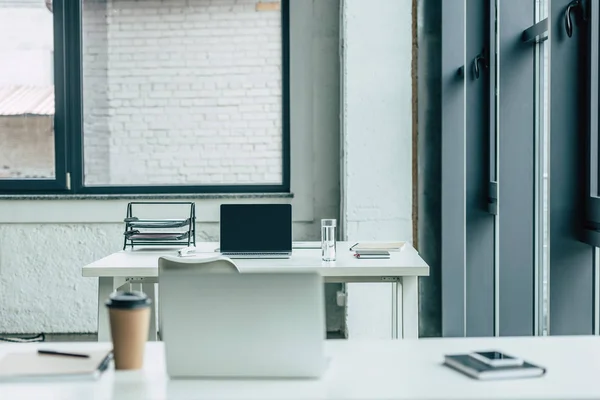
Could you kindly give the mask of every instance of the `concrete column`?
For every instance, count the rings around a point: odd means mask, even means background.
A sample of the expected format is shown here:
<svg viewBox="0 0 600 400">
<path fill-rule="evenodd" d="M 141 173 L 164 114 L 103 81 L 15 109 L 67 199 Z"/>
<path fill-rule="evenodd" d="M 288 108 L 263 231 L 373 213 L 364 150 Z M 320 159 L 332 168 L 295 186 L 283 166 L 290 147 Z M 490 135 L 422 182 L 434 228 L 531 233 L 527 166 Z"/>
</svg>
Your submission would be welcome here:
<svg viewBox="0 0 600 400">
<path fill-rule="evenodd" d="M 342 5 L 342 164 L 341 168 L 342 190 L 342 214 L 343 234 L 347 240 L 412 240 L 412 97 L 411 72 L 412 50 L 412 0 L 343 0 Z M 347 329 L 350 338 L 391 338 L 392 292 L 391 284 L 348 284 Z"/>
</svg>

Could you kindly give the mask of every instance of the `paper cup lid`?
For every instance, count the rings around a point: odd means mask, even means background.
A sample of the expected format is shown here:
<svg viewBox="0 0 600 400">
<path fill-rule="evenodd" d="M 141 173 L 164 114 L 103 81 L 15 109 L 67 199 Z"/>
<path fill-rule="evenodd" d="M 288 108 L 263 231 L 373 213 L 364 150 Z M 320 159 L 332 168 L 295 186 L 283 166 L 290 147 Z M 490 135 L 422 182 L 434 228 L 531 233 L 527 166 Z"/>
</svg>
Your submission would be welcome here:
<svg viewBox="0 0 600 400">
<path fill-rule="evenodd" d="M 151 305 L 151 301 L 146 294 L 136 291 L 131 292 L 116 292 L 110 295 L 109 299 L 105 303 L 108 308 L 123 309 L 134 309 L 147 307 Z"/>
</svg>

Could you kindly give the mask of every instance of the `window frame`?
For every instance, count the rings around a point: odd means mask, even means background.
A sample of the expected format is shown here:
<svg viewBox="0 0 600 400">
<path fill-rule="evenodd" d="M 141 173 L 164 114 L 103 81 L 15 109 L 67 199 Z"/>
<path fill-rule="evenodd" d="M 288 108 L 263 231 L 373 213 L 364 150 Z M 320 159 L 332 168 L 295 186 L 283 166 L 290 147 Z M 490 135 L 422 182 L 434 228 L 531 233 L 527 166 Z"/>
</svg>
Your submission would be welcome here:
<svg viewBox="0 0 600 400">
<path fill-rule="evenodd" d="M 65 46 L 66 28 L 64 22 L 66 18 L 62 0 L 55 0 L 53 8 L 53 31 L 54 53 L 53 61 L 55 94 L 54 137 L 54 150 L 55 170 L 54 178 L 42 179 L 0 179 L 0 193 L 33 193 L 64 192 L 68 187 L 67 176 L 68 167 L 67 160 L 67 135 L 68 107 L 66 107 L 66 71 Z"/>
<path fill-rule="evenodd" d="M 599 144 L 599 123 L 598 116 L 600 101 L 600 85 L 598 69 L 600 65 L 599 55 L 600 51 L 600 16 L 599 7 L 594 6 L 593 2 L 589 2 L 587 6 L 588 30 L 587 34 L 588 42 L 587 76 L 588 88 L 586 109 L 587 113 L 587 163 L 586 167 L 587 173 L 587 184 L 585 196 L 586 205 L 583 238 L 584 242 L 600 248 L 600 197 L 599 186 L 600 170 L 599 157 L 600 151 Z"/>
<path fill-rule="evenodd" d="M 75 194 L 79 195 L 178 194 L 252 193 L 290 193 L 290 52 L 290 13 L 289 0 L 281 0 L 282 80 L 282 182 L 278 184 L 261 184 L 185 185 L 102 185 L 86 186 L 84 179 L 84 148 L 83 115 L 82 28 L 82 1 L 53 0 L 54 34 L 55 118 L 55 179 L 0 179 L 0 194 Z"/>
</svg>

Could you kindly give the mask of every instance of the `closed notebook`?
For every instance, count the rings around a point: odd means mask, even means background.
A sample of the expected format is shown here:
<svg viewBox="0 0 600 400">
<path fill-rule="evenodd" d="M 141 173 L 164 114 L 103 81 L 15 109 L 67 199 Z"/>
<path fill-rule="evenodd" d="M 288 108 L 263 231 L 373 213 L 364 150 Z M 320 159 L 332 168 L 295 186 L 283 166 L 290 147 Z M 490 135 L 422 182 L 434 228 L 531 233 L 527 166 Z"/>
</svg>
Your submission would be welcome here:
<svg viewBox="0 0 600 400">
<path fill-rule="evenodd" d="M 545 368 L 526 362 L 518 366 L 511 366 L 493 367 L 487 364 L 477 360 L 466 354 L 459 354 L 455 355 L 446 355 L 444 364 L 471 377 L 482 380 L 507 379 L 519 378 L 536 377 L 544 375 L 546 371 Z"/>
<path fill-rule="evenodd" d="M 97 379 L 103 371 L 107 369 L 112 357 L 112 350 L 86 352 L 90 357 L 84 358 L 50 355 L 42 355 L 37 353 L 37 349 L 28 351 L 9 353 L 3 356 L 0 355 L 0 381 L 7 381 L 66 380 Z"/>
<path fill-rule="evenodd" d="M 363 259 L 388 259 L 390 258 L 390 254 L 388 251 L 380 250 L 357 250 L 354 255 L 356 258 Z"/>
<path fill-rule="evenodd" d="M 401 251 L 405 243 L 406 242 L 401 241 L 397 242 L 359 242 L 350 247 L 349 251 L 366 251 L 372 250 L 395 251 Z"/>
</svg>

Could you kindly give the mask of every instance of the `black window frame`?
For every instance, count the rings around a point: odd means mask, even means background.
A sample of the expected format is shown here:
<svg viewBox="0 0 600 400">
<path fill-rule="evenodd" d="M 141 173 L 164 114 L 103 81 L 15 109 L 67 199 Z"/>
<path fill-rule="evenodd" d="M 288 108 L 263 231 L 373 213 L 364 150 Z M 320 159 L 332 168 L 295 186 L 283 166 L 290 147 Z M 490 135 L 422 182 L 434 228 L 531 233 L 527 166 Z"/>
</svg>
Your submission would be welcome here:
<svg viewBox="0 0 600 400">
<path fill-rule="evenodd" d="M 600 8 L 592 2 L 588 2 L 586 16 L 588 21 L 587 26 L 587 48 L 588 52 L 586 80 L 588 84 L 587 103 L 585 109 L 587 113 L 586 119 L 587 125 L 587 157 L 586 174 L 587 182 L 585 198 L 586 207 L 583 240 L 593 246 L 600 247 L 600 200 L 599 181 L 600 175 L 599 166 L 599 122 L 598 118 L 600 95 L 599 64 L 600 42 Z"/>
<path fill-rule="evenodd" d="M 55 104 L 54 127 L 54 146 L 55 174 L 54 178 L 44 179 L 0 179 L 0 193 L 58 193 L 66 191 L 68 186 L 67 177 L 68 168 L 67 155 L 68 110 L 66 103 L 66 57 L 65 38 L 67 34 L 65 23 L 65 11 L 62 0 L 54 0 L 53 13 L 54 68 Z"/>
<path fill-rule="evenodd" d="M 85 186 L 84 178 L 83 119 L 82 54 L 82 1 L 53 0 L 54 38 L 55 119 L 54 124 L 55 146 L 55 179 L 0 179 L 0 194 L 15 195 L 40 194 L 117 195 L 140 194 L 203 194 L 226 193 L 290 193 L 290 24 L 290 13 L 289 0 L 281 0 L 282 43 L 282 184 L 261 184 L 187 185 L 141 185 L 129 186 L 123 185 Z"/>
</svg>

